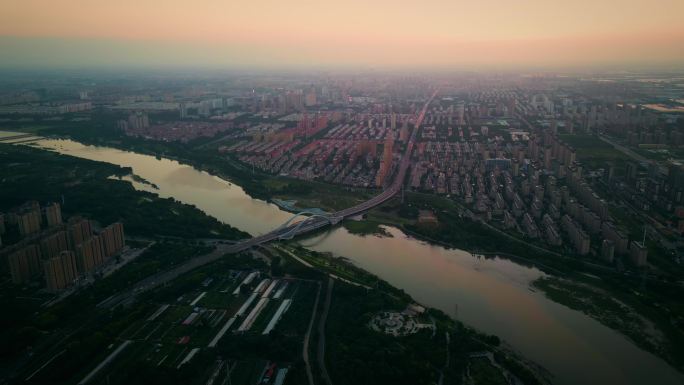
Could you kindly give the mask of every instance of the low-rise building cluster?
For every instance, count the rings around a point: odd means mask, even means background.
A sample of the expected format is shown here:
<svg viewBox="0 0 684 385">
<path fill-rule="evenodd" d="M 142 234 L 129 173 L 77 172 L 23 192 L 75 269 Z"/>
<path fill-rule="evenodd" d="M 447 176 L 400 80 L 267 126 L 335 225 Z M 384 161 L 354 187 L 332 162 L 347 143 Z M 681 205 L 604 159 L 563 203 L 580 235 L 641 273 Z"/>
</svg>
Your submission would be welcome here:
<svg viewBox="0 0 684 385">
<path fill-rule="evenodd" d="M 419 143 L 414 147 L 409 187 L 415 190 L 447 195 L 464 203 L 475 218 L 491 223 L 505 230 L 517 231 L 532 240 L 537 240 L 554 247 L 569 247 L 578 255 L 594 254 L 611 263 L 616 255 L 628 256 L 635 265 L 642 266 L 647 263 L 647 250 L 642 241 L 629 239 L 611 217 L 608 204 L 593 189 L 582 164 L 577 161 L 575 149 L 564 141 L 558 133 L 558 127 L 526 127 L 526 120 L 509 117 L 506 108 L 502 108 L 500 117 L 496 118 L 496 103 L 491 103 L 488 108 L 475 107 L 471 104 L 457 102 L 457 108 L 439 106 L 431 111 L 419 133 Z M 505 100 L 505 105 L 525 106 L 543 111 L 551 105 L 541 98 L 532 102 Z M 457 123 L 464 120 L 480 124 L 462 126 Z M 462 107 L 465 118 L 460 117 Z M 473 117 L 469 111 L 476 111 Z"/>
<path fill-rule="evenodd" d="M 249 137 L 231 145 L 218 148 L 221 153 L 236 154 L 239 160 L 263 171 L 308 180 L 317 180 L 357 187 L 379 187 L 384 185 L 395 166 L 395 139 L 406 141 L 406 133 L 402 139 L 401 131 L 409 132 L 406 123 L 400 131 L 396 128 L 397 114 L 386 116 L 363 119 L 363 124 L 351 122 L 337 124 L 323 132 L 325 127 L 319 124 L 299 123 L 297 128 L 270 127 L 258 129 L 262 125 L 246 130 Z M 323 134 L 314 137 L 319 131 Z"/>
<path fill-rule="evenodd" d="M 199 138 L 205 137 L 209 138 L 214 137 L 220 133 L 230 131 L 235 125 L 229 121 L 210 122 L 200 121 L 179 121 L 167 123 L 155 124 L 150 124 L 148 114 L 141 112 L 130 114 L 127 120 L 119 120 L 118 127 L 128 136 L 168 142 L 174 142 L 176 141 L 184 143 Z"/>
</svg>

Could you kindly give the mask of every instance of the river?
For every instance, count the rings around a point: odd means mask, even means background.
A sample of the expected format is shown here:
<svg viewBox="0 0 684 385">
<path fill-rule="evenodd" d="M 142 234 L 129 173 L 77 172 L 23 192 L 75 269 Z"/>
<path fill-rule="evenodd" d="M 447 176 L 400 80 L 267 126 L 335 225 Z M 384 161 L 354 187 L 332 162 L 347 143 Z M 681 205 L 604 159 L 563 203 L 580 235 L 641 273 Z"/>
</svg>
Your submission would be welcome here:
<svg viewBox="0 0 684 385">
<path fill-rule="evenodd" d="M 309 248 L 346 257 L 362 268 L 404 290 L 422 304 L 440 309 L 461 321 L 483 332 L 496 335 L 523 355 L 544 367 L 551 375 L 554 383 L 563 385 L 582 384 L 684 384 L 684 376 L 657 357 L 640 349 L 625 337 L 585 315 L 550 300 L 530 287 L 530 283 L 545 273 L 533 267 L 524 266 L 510 260 L 498 258 L 480 258 L 462 250 L 448 249 L 408 237 L 397 228 L 387 227 L 390 237 L 352 235 L 340 226 L 301 242 Z M 156 185 L 158 190 L 147 184 L 131 181 L 137 189 L 149 191 L 193 205 L 224 222 L 254 235 L 265 233 L 285 222 L 291 215 L 271 203 L 251 198 L 240 186 L 176 161 L 104 147 L 88 146 L 69 140 L 46 139 L 34 143 L 38 147 L 82 158 L 107 162 L 131 168 L 135 174 Z"/>
</svg>

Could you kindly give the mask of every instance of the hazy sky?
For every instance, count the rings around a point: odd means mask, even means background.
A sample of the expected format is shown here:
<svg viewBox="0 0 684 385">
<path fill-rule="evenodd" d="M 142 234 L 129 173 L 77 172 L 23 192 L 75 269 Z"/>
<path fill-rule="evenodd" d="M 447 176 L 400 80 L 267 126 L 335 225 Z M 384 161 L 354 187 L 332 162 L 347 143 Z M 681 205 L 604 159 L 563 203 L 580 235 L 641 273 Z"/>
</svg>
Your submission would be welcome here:
<svg viewBox="0 0 684 385">
<path fill-rule="evenodd" d="M 0 66 L 42 65 L 47 66 L 230 66 L 291 67 L 306 66 L 416 68 L 423 67 L 441 68 L 482 67 L 504 68 L 525 66 L 546 67 L 572 67 L 614 65 L 684 65 L 684 0 L 497 0 L 410 0 L 255 0 L 245 1 L 223 0 L 50 0 L 1 0 L 0 5 Z"/>
</svg>

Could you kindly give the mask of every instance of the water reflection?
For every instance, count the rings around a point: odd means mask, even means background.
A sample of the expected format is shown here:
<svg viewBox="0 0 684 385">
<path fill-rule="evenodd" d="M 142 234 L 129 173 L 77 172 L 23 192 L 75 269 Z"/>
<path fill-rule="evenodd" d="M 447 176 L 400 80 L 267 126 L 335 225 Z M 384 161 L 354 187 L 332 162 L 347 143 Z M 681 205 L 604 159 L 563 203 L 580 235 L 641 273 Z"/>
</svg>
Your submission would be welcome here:
<svg viewBox="0 0 684 385">
<path fill-rule="evenodd" d="M 289 218 L 290 214 L 279 209 L 276 205 L 249 197 L 240 186 L 175 161 L 164 158 L 160 159 L 150 156 L 98 146 L 86 146 L 70 140 L 43 140 L 35 143 L 40 147 L 83 158 L 111 163 L 132 168 L 135 174 L 158 186 L 158 190 L 144 183 L 132 182 L 136 189 L 155 193 L 164 198 L 171 197 L 183 202 L 192 204 L 220 220 L 255 235 L 265 233 L 278 226 Z"/>
</svg>

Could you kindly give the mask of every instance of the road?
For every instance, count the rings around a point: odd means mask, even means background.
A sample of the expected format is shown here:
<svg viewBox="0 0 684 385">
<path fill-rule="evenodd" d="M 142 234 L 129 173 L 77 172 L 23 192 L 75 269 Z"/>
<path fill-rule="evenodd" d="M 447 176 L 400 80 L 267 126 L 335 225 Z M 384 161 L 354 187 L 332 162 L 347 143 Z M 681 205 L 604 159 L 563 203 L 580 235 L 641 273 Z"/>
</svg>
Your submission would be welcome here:
<svg viewBox="0 0 684 385">
<path fill-rule="evenodd" d="M 308 381 L 310 385 L 314 385 L 314 381 L 309 358 L 309 345 L 310 337 L 317 311 L 321 290 L 321 285 L 319 281 L 316 296 L 313 307 L 311 318 L 308 327 L 307 331 L 304 338 L 302 354 L 303 360 L 305 363 Z"/>
<path fill-rule="evenodd" d="M 223 255 L 237 253 L 265 243 L 280 239 L 286 239 L 305 234 L 330 225 L 334 225 L 346 218 L 361 214 L 389 200 L 400 191 L 409 168 L 411 156 L 419 128 L 424 119 L 430 104 L 440 90 L 436 89 L 426 102 L 416 118 L 412 132 L 407 143 L 406 149 L 400 161 L 398 170 L 392 184 L 379 194 L 368 200 L 355 206 L 336 212 L 327 217 L 310 217 L 299 222 L 277 229 L 265 234 L 231 244 L 216 244 L 216 248 L 210 253 L 192 259 L 170 270 L 153 275 L 139 282 L 127 291 L 115 295 L 101 302 L 98 306 L 110 308 L 119 304 L 129 304 L 137 294 L 154 288 L 164 284 L 189 271 L 220 259 Z"/>
<path fill-rule="evenodd" d="M 328 373 L 325 361 L 325 327 L 330 307 L 333 287 L 335 281 L 330 277 L 328 281 L 325 302 L 323 306 L 323 311 L 320 318 L 318 328 L 318 343 L 317 358 L 322 378 L 327 385 L 332 385 L 332 382 Z"/>
</svg>

